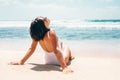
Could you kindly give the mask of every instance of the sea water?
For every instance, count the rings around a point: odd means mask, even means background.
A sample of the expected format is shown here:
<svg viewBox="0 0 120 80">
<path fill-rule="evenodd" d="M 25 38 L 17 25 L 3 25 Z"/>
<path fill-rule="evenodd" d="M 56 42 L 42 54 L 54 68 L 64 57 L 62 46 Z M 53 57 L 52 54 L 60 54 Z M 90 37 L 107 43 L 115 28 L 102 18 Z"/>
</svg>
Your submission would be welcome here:
<svg viewBox="0 0 120 80">
<path fill-rule="evenodd" d="M 120 48 L 119 50 L 120 44 L 120 22 L 108 21 L 90 21 L 72 20 L 53 20 L 55 21 L 51 21 L 50 28 L 54 29 L 56 32 L 57 36 L 71 48 L 72 52 L 77 53 L 81 55 L 91 55 L 93 54 L 98 55 L 102 55 L 102 54 L 111 56 L 116 56 L 120 57 Z M 31 21 L 0 21 L 0 49 L 1 53 L 23 53 L 23 54 L 27 51 L 31 44 L 31 38 L 29 33 L 29 29 Z M 38 47 L 39 49 L 36 50 L 40 50 L 40 48 Z M 38 51 L 40 52 L 42 51 Z"/>
<path fill-rule="evenodd" d="M 55 30 L 57 34 L 60 39 L 67 40 L 117 40 L 115 39 L 119 40 L 120 38 L 120 24 L 119 20 L 118 22 L 111 21 L 105 22 L 107 21 L 87 21 L 73 20 L 69 21 L 71 20 L 58 20 L 54 21 L 51 21 L 50 28 L 54 29 Z M 0 21 L 0 38 L 1 40 L 8 39 L 30 39 L 29 29 L 31 21 Z"/>
</svg>

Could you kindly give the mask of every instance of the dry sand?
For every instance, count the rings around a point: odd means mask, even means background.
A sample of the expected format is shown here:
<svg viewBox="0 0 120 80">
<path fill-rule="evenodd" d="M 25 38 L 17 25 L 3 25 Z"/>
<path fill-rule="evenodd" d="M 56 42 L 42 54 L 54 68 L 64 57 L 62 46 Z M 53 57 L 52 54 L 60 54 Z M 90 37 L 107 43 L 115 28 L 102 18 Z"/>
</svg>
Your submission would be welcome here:
<svg viewBox="0 0 120 80">
<path fill-rule="evenodd" d="M 42 62 L 42 54 L 39 54 L 39 53 L 37 50 L 24 65 L 9 65 L 7 64 L 11 61 L 17 61 L 23 57 L 26 51 L 25 50 L 21 51 L 17 50 L 1 50 L 0 53 L 0 80 L 120 80 L 120 58 L 118 57 L 111 57 L 112 55 L 108 57 L 104 56 L 104 57 L 98 55 L 94 56 L 88 56 L 88 53 L 99 53 L 100 51 L 104 53 L 108 50 L 103 47 L 105 46 L 101 46 L 99 43 L 99 48 L 100 50 L 96 51 L 95 51 L 91 48 L 89 49 L 84 47 L 89 47 L 91 46 L 90 44 L 86 46 L 85 46 L 83 42 L 82 44 L 79 44 L 83 47 L 79 47 L 80 48 L 77 52 L 81 53 L 79 54 L 75 54 L 75 58 L 68 67 L 69 67 L 74 70 L 74 73 L 69 74 L 65 74 L 61 71 L 59 66 L 49 65 L 44 65 Z M 75 53 L 75 48 L 71 47 L 74 53 Z M 92 46 L 95 47 L 97 46 L 95 45 L 92 42 Z M 115 51 L 111 52 L 111 49 L 109 52 L 112 53 Z M 100 46 L 103 48 L 101 50 L 100 48 Z M 82 53 L 86 53 L 84 54 L 82 56 Z M 78 47 L 75 46 L 77 48 L 78 50 Z M 97 49 L 98 47 L 96 48 Z M 89 51 L 86 51 L 87 50 Z M 119 50 L 118 51 L 119 53 Z"/>
<path fill-rule="evenodd" d="M 69 74 L 65 74 L 61 71 L 59 66 L 50 65 L 46 65 L 42 64 L 42 63 L 38 57 L 38 55 L 36 54 L 25 63 L 25 65 L 8 65 L 8 62 L 14 60 L 12 59 L 16 60 L 20 58 L 20 57 L 17 56 L 21 56 L 23 55 L 13 54 L 12 56 L 10 55 L 4 54 L 6 53 L 1 53 L 0 56 L 0 65 L 1 63 L 0 70 L 0 80 L 33 80 L 66 80 L 120 80 L 120 59 L 110 58 L 105 58 L 85 57 L 81 57 L 77 56 L 71 63 L 71 64 L 68 66 L 74 70 L 74 73 Z"/>
</svg>

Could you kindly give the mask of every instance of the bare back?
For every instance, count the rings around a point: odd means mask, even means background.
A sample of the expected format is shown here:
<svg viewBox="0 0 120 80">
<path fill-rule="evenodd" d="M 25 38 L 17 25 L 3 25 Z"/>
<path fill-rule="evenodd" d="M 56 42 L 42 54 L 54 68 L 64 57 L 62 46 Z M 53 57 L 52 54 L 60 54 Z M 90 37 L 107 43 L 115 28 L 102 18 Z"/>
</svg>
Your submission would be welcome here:
<svg viewBox="0 0 120 80">
<path fill-rule="evenodd" d="M 54 51 L 54 47 L 55 49 L 58 44 L 58 39 L 56 35 L 54 30 L 51 30 L 47 32 L 43 40 L 40 40 L 39 43 L 43 49 L 44 50 L 48 52 L 53 52 Z"/>
</svg>

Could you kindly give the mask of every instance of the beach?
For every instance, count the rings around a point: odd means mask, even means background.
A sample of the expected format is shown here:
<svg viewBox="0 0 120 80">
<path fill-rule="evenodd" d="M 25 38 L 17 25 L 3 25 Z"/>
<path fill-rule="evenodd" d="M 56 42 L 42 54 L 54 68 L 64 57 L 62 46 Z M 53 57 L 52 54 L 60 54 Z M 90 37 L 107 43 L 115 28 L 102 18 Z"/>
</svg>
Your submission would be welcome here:
<svg viewBox="0 0 120 80">
<path fill-rule="evenodd" d="M 13 21 L 1 21 L 0 28 L 0 65 L 0 80 L 25 80 L 23 79 L 30 80 L 120 80 L 120 48 L 120 22 L 75 22 L 77 21 L 73 22 L 66 20 L 68 21 L 64 21 L 56 23 L 56 22 L 51 24 L 51 26 L 56 32 L 60 40 L 70 47 L 71 50 L 75 57 L 75 59 L 71 61 L 68 67 L 70 67 L 75 72 L 69 74 L 65 74 L 61 71 L 60 66 L 50 65 L 45 65 L 43 62 L 43 55 L 44 53 L 40 46 L 41 45 L 38 45 L 33 55 L 28 59 L 24 65 L 9 65 L 7 64 L 13 61 L 18 61 L 25 55 L 31 44 L 31 40 L 29 32 L 29 28 L 28 24 L 30 24 L 29 21 L 17 21 L 19 22 Z"/>
<path fill-rule="evenodd" d="M 0 57 L 0 80 L 120 80 L 120 0 L 0 0 Z M 67 74 L 63 73 L 61 67 L 57 65 L 44 64 L 44 57 L 45 52 L 38 43 L 35 52 L 34 49 L 36 44 L 33 40 L 33 44 L 31 46 L 32 39 L 37 40 L 41 40 L 40 43 L 44 49 L 48 52 L 53 50 L 55 46 L 58 50 L 63 50 L 62 47 L 66 47 L 63 45 L 59 45 L 61 41 L 70 48 L 72 53 L 75 58 L 69 62 L 68 67 L 74 71 L 73 73 L 69 73 Z M 22 59 L 23 61 L 28 58 L 32 54 L 32 55 L 23 65 L 10 65 L 10 62 L 18 62 Z M 29 54 L 25 57 L 24 57 L 28 51 Z M 54 50 L 56 53 L 60 51 Z M 58 46 L 61 47 L 61 49 L 58 49 Z M 58 57 L 62 56 L 58 54 Z M 58 44 L 56 43 L 58 39 Z M 62 59 L 60 57 L 59 61 Z M 34 51 L 33 55 L 32 51 Z M 52 42 L 55 41 L 55 43 Z M 32 46 L 32 48 L 29 47 Z"/>
<path fill-rule="evenodd" d="M 59 66 L 51 65 L 46 65 L 42 63 L 43 53 L 41 48 L 39 45 L 33 55 L 28 59 L 24 65 L 8 65 L 9 62 L 14 61 L 18 61 L 24 56 L 30 45 L 31 40 L 14 40 L 10 39 L 12 40 L 1 40 L 0 45 L 1 45 L 0 52 L 0 65 L 1 63 L 0 70 L 0 76 L 1 74 L 0 80 L 25 80 L 23 79 L 30 80 L 120 80 L 120 75 L 119 77 L 120 71 L 120 51 L 119 49 L 120 45 L 119 40 L 110 41 L 106 41 L 98 40 L 97 41 L 93 40 L 88 40 L 74 41 L 64 40 L 65 44 L 67 44 L 71 49 L 75 57 L 75 59 L 71 61 L 70 65 L 67 66 L 74 70 L 74 73 L 66 74 L 62 73 L 62 72 Z"/>
</svg>

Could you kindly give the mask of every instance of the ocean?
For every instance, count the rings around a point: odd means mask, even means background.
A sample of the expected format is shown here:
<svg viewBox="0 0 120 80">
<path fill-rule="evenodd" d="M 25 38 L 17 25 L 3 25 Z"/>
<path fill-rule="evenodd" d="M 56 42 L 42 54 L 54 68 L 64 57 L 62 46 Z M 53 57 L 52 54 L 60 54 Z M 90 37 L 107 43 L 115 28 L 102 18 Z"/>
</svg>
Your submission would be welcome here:
<svg viewBox="0 0 120 80">
<path fill-rule="evenodd" d="M 51 28 L 55 30 L 59 38 L 65 40 L 117 40 L 115 39 L 119 40 L 120 38 L 120 22 L 118 19 L 117 21 L 113 20 L 88 20 L 84 21 L 78 20 L 58 20 L 54 21 L 55 20 L 51 21 L 51 23 L 50 28 Z M 0 38 L 1 40 L 8 39 L 30 39 L 29 30 L 29 28 L 31 21 L 0 21 Z"/>
<path fill-rule="evenodd" d="M 100 20 L 90 21 L 72 20 L 54 20 L 56 21 L 51 21 L 50 28 L 54 29 L 55 30 L 58 37 L 67 45 L 68 45 L 73 53 L 76 54 L 76 53 L 82 56 L 97 56 L 118 57 L 120 58 L 120 48 L 119 50 L 120 44 L 120 21 L 105 21 L 107 20 L 99 21 Z M 0 49 L 1 53 L 8 54 L 6 53 L 10 54 L 14 53 L 15 54 L 19 53 L 24 55 L 29 48 L 31 44 L 31 38 L 29 34 L 29 28 L 31 21 L 0 21 L 0 45 L 1 45 Z M 41 53 L 39 46 L 37 46 L 37 50 L 35 50 L 39 53 Z"/>
</svg>

